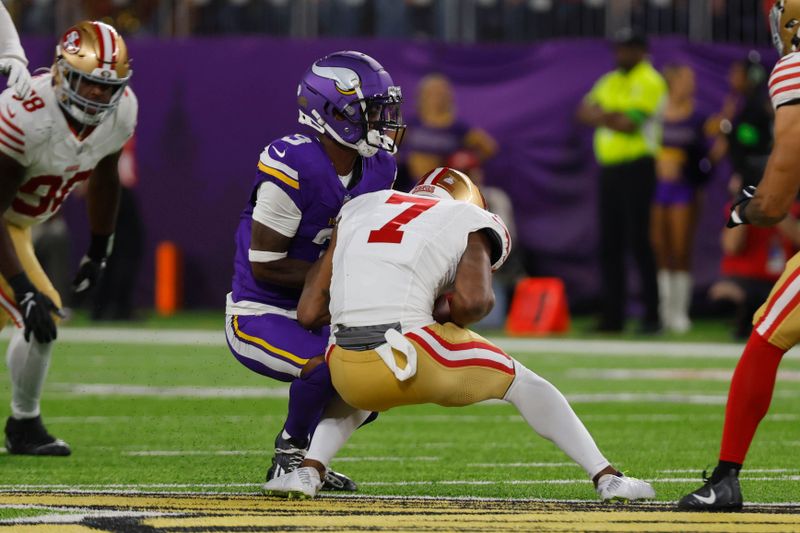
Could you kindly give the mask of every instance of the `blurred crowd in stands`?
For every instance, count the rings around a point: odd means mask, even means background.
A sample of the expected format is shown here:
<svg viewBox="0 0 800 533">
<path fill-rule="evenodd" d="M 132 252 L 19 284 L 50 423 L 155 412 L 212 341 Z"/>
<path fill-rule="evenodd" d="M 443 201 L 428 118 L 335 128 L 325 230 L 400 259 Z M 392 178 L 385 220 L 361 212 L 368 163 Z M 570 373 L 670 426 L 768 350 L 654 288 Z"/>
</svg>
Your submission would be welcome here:
<svg viewBox="0 0 800 533">
<path fill-rule="evenodd" d="M 610 35 L 621 26 L 635 26 L 652 34 L 670 34 L 685 35 L 697 40 L 762 44 L 768 42 L 766 11 L 761 0 L 21 0 L 3 0 L 14 16 L 21 33 L 50 35 L 59 32 L 68 21 L 86 18 L 105 20 L 126 34 L 169 35 L 206 35 L 255 33 L 282 36 L 372 36 L 386 38 L 427 38 L 452 41 L 527 41 L 569 36 L 596 37 Z"/>
</svg>

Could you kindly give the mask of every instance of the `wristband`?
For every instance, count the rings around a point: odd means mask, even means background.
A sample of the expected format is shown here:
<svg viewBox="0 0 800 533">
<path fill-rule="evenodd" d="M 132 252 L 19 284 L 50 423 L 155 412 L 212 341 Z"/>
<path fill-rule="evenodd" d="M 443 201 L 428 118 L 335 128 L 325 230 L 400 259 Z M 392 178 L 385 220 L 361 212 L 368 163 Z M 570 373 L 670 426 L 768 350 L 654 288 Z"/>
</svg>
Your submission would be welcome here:
<svg viewBox="0 0 800 533">
<path fill-rule="evenodd" d="M 36 290 L 34 286 L 24 271 L 15 275 L 8 279 L 8 282 L 14 292 L 15 296 L 19 295 L 23 295 L 28 292 L 31 292 Z"/>
<path fill-rule="evenodd" d="M 113 235 L 101 235 L 93 233 L 92 232 L 90 244 L 87 255 L 90 260 L 100 263 L 110 255 Z"/>
</svg>

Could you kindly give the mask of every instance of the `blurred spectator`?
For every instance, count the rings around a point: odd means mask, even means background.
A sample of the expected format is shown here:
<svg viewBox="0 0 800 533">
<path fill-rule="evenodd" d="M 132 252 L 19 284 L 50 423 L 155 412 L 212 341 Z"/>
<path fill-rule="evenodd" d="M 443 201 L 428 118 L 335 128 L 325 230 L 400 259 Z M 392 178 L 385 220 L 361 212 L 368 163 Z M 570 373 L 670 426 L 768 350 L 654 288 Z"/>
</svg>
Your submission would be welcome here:
<svg viewBox="0 0 800 533">
<path fill-rule="evenodd" d="M 735 228 L 722 228 L 721 243 L 723 254 L 721 269 L 722 278 L 709 288 L 709 297 L 714 303 L 730 303 L 736 308 L 735 316 L 734 337 L 741 340 L 749 337 L 752 327 L 752 316 L 768 296 L 773 285 L 782 273 L 786 262 L 800 246 L 800 224 L 796 218 L 800 213 L 800 204 L 796 204 L 792 215 L 785 218 L 779 225 L 771 227 L 761 227 L 749 225 L 742 225 Z M 741 177 L 735 176 L 730 181 L 729 190 L 733 198 L 742 189 Z M 731 207 L 727 205 L 724 212 L 727 218 Z"/>
<path fill-rule="evenodd" d="M 727 142 L 727 151 L 735 172 L 741 176 L 744 185 L 756 185 L 764 172 L 773 141 L 772 133 L 773 111 L 767 93 L 766 85 L 767 77 L 757 53 L 751 52 L 748 59 L 734 63 L 729 74 L 731 93 L 726 103 L 729 108 L 722 111 L 731 114 L 730 119 L 721 118 L 719 128 Z"/>
<path fill-rule="evenodd" d="M 690 328 L 689 309 L 692 291 L 691 266 L 691 252 L 697 204 L 695 200 L 697 187 L 704 184 L 710 176 L 710 164 L 706 158 L 707 151 L 704 130 L 706 118 L 697 111 L 695 104 L 695 72 L 687 65 L 670 65 L 663 70 L 669 89 L 669 94 L 663 118 L 663 146 L 656 159 L 657 182 L 652 211 L 652 241 L 657 262 L 661 320 L 663 328 L 678 333 L 686 333 Z"/>
<path fill-rule="evenodd" d="M 620 332 L 624 328 L 626 281 L 625 257 L 627 248 L 631 249 L 639 271 L 642 300 L 645 308 L 640 332 L 653 333 L 660 331 L 658 295 L 655 260 L 650 239 L 650 207 L 656 182 L 654 155 L 659 151 L 661 136 L 661 118 L 659 114 L 667 91 L 665 81 L 646 59 L 647 45 L 645 37 L 630 30 L 624 30 L 615 37 L 614 48 L 618 68 L 600 78 L 584 99 L 577 114 L 579 120 L 596 128 L 594 140 L 595 155 L 600 165 L 600 244 L 602 291 L 601 313 L 597 329 L 604 332 Z"/>
<path fill-rule="evenodd" d="M 452 86 L 447 78 L 440 74 L 430 74 L 421 80 L 417 88 L 417 116 L 410 120 L 403 146 L 407 151 L 407 163 L 412 180 L 416 181 L 433 168 L 443 166 L 449 156 L 460 149 L 471 149 L 482 162 L 494 155 L 497 150 L 496 141 L 485 131 L 470 125 L 458 118 Z"/>
<path fill-rule="evenodd" d="M 514 217 L 513 205 L 511 199 L 505 191 L 497 187 L 485 184 L 485 174 L 478 157 L 471 150 L 459 150 L 451 155 L 446 162 L 446 166 L 465 172 L 480 189 L 486 201 L 489 211 L 498 215 L 505 222 L 513 244 L 517 236 Z M 491 312 L 475 326 L 483 328 L 496 328 L 503 327 L 516 283 L 526 275 L 522 262 L 519 248 L 513 246 L 510 254 L 503 266 L 493 275 L 493 287 L 495 295 L 495 305 Z"/>
</svg>

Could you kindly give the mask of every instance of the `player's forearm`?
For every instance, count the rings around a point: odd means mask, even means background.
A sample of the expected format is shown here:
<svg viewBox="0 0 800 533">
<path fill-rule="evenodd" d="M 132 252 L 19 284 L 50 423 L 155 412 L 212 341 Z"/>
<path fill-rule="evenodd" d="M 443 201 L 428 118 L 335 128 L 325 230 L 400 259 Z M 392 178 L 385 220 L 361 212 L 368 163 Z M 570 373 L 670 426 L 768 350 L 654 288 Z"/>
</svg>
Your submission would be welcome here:
<svg viewBox="0 0 800 533">
<path fill-rule="evenodd" d="M 604 113 L 600 122 L 600 125 L 609 129 L 625 133 L 634 133 L 638 128 L 638 124 L 628 116 L 626 114 L 615 112 Z"/>
<path fill-rule="evenodd" d="M 89 183 L 87 199 L 89 223 L 92 234 L 99 235 L 108 236 L 114 233 L 118 210 L 121 187 L 118 178 L 95 179 L 94 175 Z"/>
<path fill-rule="evenodd" d="M 282 286 L 292 288 L 302 288 L 307 274 L 313 263 L 307 261 L 291 258 L 284 258 L 278 260 L 262 263 L 251 262 L 252 273 L 257 280 Z"/>
</svg>

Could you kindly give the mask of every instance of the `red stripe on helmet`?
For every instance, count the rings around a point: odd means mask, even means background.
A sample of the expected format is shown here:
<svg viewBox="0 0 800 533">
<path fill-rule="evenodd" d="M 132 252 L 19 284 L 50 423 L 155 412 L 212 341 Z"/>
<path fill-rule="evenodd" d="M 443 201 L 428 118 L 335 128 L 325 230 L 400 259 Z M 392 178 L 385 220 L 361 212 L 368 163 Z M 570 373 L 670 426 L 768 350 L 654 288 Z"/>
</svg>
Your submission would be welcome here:
<svg viewBox="0 0 800 533">
<path fill-rule="evenodd" d="M 91 22 L 94 28 L 96 33 L 100 51 L 98 58 L 100 68 L 103 68 L 106 61 L 106 54 L 102 29 L 99 22 Z"/>
</svg>

